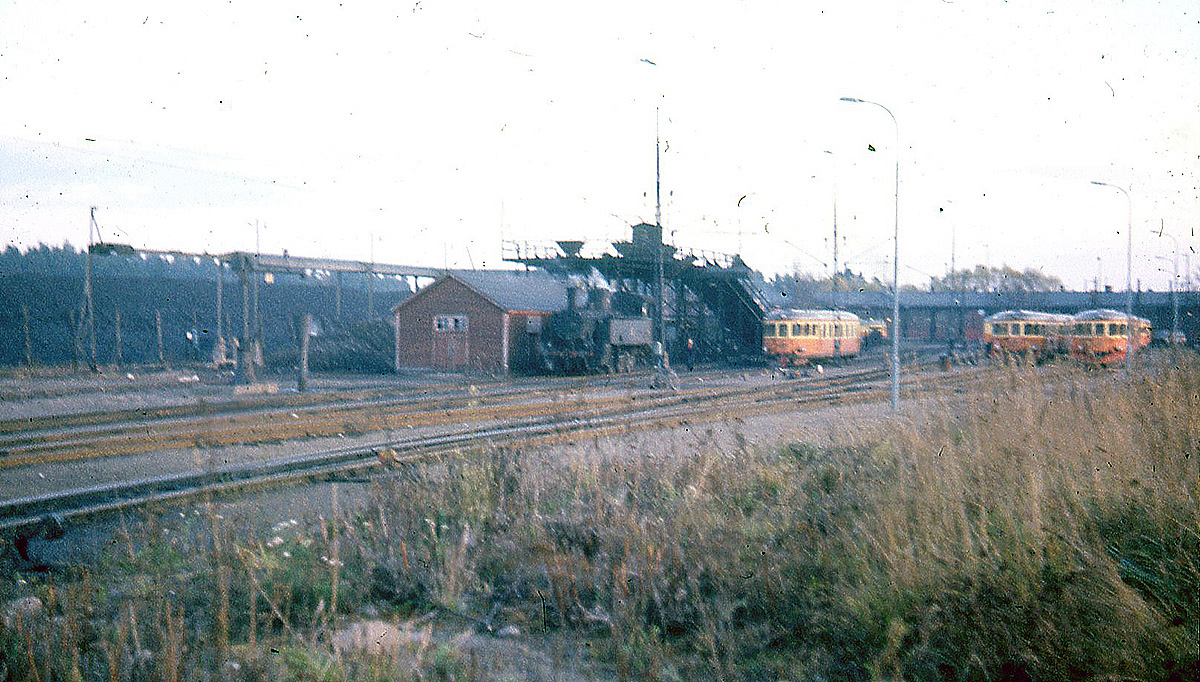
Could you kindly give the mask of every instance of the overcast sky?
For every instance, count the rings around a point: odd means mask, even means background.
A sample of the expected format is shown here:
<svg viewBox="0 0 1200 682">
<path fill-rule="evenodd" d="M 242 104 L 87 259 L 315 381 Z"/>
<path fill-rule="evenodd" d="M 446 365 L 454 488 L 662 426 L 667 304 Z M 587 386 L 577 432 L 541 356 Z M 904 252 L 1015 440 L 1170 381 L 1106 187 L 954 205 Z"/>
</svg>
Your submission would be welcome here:
<svg viewBox="0 0 1200 682">
<path fill-rule="evenodd" d="M 985 0 L 664 2 L 611 0 L 603 3 L 430 0 L 408 2 L 196 0 L 183 4 L 144 1 L 0 0 L 0 236 L 16 246 L 87 241 L 88 207 L 94 205 L 104 238 L 144 247 L 214 252 L 254 249 L 257 220 L 262 251 L 367 259 L 388 262 L 451 267 L 502 267 L 500 240 L 622 239 L 633 222 L 653 222 L 656 108 L 662 145 L 662 221 L 674 244 L 743 254 L 762 271 L 829 271 L 835 202 L 843 259 L 854 270 L 890 281 L 895 159 L 900 163 L 901 280 L 919 284 L 948 270 L 953 232 L 957 263 L 1037 267 L 1081 289 L 1100 276 L 1117 289 L 1124 287 L 1127 213 L 1122 192 L 1088 182 L 1105 181 L 1128 188 L 1133 203 L 1134 278 L 1150 288 L 1167 289 L 1171 274 L 1172 234 L 1183 252 L 1200 250 L 1200 11 L 1195 0 Z M 886 104 L 898 121 L 899 147 L 889 114 L 876 106 L 840 102 L 844 96 Z"/>
</svg>

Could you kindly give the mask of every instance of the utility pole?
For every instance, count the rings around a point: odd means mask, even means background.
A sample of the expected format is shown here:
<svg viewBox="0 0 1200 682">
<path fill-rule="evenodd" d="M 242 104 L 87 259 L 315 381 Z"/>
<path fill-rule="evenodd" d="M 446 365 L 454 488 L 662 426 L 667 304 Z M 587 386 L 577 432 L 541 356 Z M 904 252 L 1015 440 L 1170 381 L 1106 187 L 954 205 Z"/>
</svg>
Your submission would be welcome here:
<svg viewBox="0 0 1200 682">
<path fill-rule="evenodd" d="M 369 243 L 370 266 L 367 274 L 368 278 L 368 290 L 367 317 L 368 321 L 374 318 L 374 287 L 375 279 L 373 270 L 374 268 L 374 235 L 372 230 L 369 234 L 370 244 Z"/>
<path fill-rule="evenodd" d="M 252 280 L 253 310 L 253 334 L 251 344 L 251 357 L 250 364 L 257 363 L 261 350 L 262 336 L 262 328 L 259 304 L 259 276 L 256 268 L 250 267 L 249 274 Z M 256 249 L 255 254 L 255 265 L 257 265 L 257 257 L 261 254 L 260 247 L 260 224 L 256 218 L 255 223 Z"/>
<path fill-rule="evenodd" d="M 335 294 L 335 316 L 339 324 L 341 323 L 342 319 L 342 273 L 340 270 L 336 273 Z"/>
<path fill-rule="evenodd" d="M 214 362 L 218 367 L 223 364 L 226 358 L 226 350 L 224 332 L 223 305 L 223 279 L 224 265 L 220 258 L 216 259 L 217 273 L 216 321 L 217 334 L 214 347 L 213 358 Z"/>
<path fill-rule="evenodd" d="M 30 314 L 28 304 L 22 304 L 23 325 L 24 337 L 24 350 L 26 365 L 28 367 L 33 367 L 32 349 L 30 327 Z"/>
<path fill-rule="evenodd" d="M 118 369 L 123 368 L 122 333 L 120 308 L 115 309 L 115 364 Z"/>
<path fill-rule="evenodd" d="M 253 274 L 249 269 L 249 264 L 243 259 L 239 266 L 238 271 L 242 287 L 242 332 L 237 354 L 237 382 L 247 384 L 255 383 L 254 355 L 251 348 L 250 327 L 250 301 L 249 280 Z"/>
<path fill-rule="evenodd" d="M 87 313 L 87 323 L 89 342 L 89 365 L 92 372 L 98 371 L 95 329 L 92 272 L 92 246 L 94 242 L 94 233 L 98 231 L 95 216 L 96 206 L 91 206 L 90 211 L 89 234 L 85 265 L 86 272 L 85 293 Z"/>
<path fill-rule="evenodd" d="M 663 232 L 661 220 L 661 163 L 659 117 L 659 108 L 656 106 L 656 176 L 655 180 L 656 188 L 656 225 L 658 233 L 658 241 L 656 245 L 657 258 L 656 295 L 657 300 L 656 309 L 658 340 L 661 345 L 661 351 L 664 357 L 666 353 L 665 340 L 665 324 L 663 266 Z"/>
</svg>

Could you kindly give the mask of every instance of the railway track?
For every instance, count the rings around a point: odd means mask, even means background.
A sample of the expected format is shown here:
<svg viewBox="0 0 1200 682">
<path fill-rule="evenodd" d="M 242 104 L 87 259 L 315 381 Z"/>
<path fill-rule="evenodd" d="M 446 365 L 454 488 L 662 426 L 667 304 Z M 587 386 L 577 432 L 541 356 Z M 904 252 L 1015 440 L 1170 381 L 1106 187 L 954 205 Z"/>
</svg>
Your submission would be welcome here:
<svg viewBox="0 0 1200 682">
<path fill-rule="evenodd" d="M 527 400 L 533 392 L 549 395 L 613 386 L 631 380 L 627 377 L 550 378 L 533 381 L 476 383 L 455 388 L 339 392 L 325 395 L 297 394 L 250 401 L 241 400 L 212 404 L 171 406 L 153 409 L 121 410 L 0 422 L 0 468 L 139 453 L 172 448 L 216 447 L 382 430 L 436 425 L 486 417 L 489 409 L 500 419 L 519 415 L 520 410 L 504 410 L 505 403 Z"/>
<path fill-rule="evenodd" d="M 535 414 L 513 415 L 501 424 L 467 425 L 438 434 L 385 440 L 287 458 L 45 494 L 0 502 L 0 532 L 12 533 L 35 526 L 49 516 L 66 520 L 136 507 L 181 501 L 187 498 L 283 484 L 384 467 L 474 448 L 518 444 L 525 446 L 555 443 L 651 428 L 669 427 L 691 422 L 776 413 L 811 404 L 851 404 L 885 399 L 888 392 L 888 372 L 882 368 L 872 368 L 833 377 L 816 377 L 764 387 L 726 387 L 711 390 L 659 394 L 639 400 L 572 402 L 565 409 Z M 927 396 L 940 392 L 962 390 L 980 380 L 979 372 L 968 371 L 942 375 L 906 376 L 902 385 L 910 397 Z"/>
</svg>

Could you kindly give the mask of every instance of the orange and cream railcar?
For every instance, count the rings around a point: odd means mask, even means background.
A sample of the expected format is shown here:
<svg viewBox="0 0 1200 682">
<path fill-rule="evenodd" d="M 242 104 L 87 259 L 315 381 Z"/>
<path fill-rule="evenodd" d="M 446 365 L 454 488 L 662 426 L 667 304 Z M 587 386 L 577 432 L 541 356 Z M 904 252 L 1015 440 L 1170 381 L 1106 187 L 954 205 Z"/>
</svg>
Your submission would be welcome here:
<svg viewBox="0 0 1200 682">
<path fill-rule="evenodd" d="M 864 346 L 879 342 L 887 339 L 889 333 L 887 321 L 868 318 L 860 320 L 860 335 L 863 341 Z"/>
<path fill-rule="evenodd" d="M 984 319 L 983 328 L 983 343 L 991 356 L 1014 355 L 1027 357 L 1037 360 L 1044 360 L 1068 351 L 1069 339 L 1074 322 L 1073 316 L 1023 310 L 1010 310 L 994 314 Z"/>
<path fill-rule="evenodd" d="M 764 353 L 782 365 L 802 365 L 814 360 L 837 360 L 855 357 L 860 353 L 862 343 L 859 317 L 849 312 L 826 310 L 792 310 L 774 310 L 764 319 L 763 338 Z"/>
<path fill-rule="evenodd" d="M 1123 362 L 1127 353 L 1129 334 L 1126 313 L 1109 309 L 1084 310 L 1075 315 L 1069 342 L 1072 355 L 1083 362 L 1096 365 L 1109 366 Z M 1149 345 L 1151 338 L 1151 322 L 1144 318 L 1132 316 L 1134 353 Z"/>
</svg>

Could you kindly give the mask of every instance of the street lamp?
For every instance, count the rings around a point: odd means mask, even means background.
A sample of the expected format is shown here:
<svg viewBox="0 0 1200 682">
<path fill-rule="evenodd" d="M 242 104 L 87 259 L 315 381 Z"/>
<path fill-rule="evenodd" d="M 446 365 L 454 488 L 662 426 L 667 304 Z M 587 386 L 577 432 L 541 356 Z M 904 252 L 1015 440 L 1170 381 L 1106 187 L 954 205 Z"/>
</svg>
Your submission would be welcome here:
<svg viewBox="0 0 1200 682">
<path fill-rule="evenodd" d="M 895 168 L 894 223 L 894 261 L 892 334 L 891 391 L 891 411 L 897 411 L 899 399 L 899 297 L 898 274 L 899 270 L 898 221 L 898 197 L 900 180 L 899 169 L 900 142 L 898 128 L 898 123 L 893 113 L 885 106 L 876 102 L 854 98 L 844 97 L 840 100 L 846 102 L 871 104 L 884 110 L 892 119 L 894 124 L 896 145 Z"/>
<path fill-rule="evenodd" d="M 1178 285 L 1178 241 L 1173 235 L 1167 234 L 1160 229 L 1159 231 L 1153 231 L 1153 233 L 1160 237 L 1164 236 L 1170 238 L 1174 244 L 1173 265 L 1173 274 L 1171 284 L 1171 293 L 1173 313 L 1173 321 L 1172 328 L 1171 345 L 1176 346 L 1179 329 L 1179 318 L 1178 295 L 1177 291 Z"/>
<path fill-rule="evenodd" d="M 1133 337 L 1133 326 L 1132 303 L 1133 299 L 1131 271 L 1132 267 L 1132 201 L 1130 195 L 1123 187 L 1109 183 L 1098 181 L 1090 181 L 1094 185 L 1110 187 L 1119 190 L 1124 194 L 1127 201 L 1128 214 L 1127 233 L 1127 285 L 1126 308 L 1127 334 L 1127 345 L 1124 364 L 1127 374 L 1131 369 L 1131 358 L 1134 350 Z"/>
</svg>

